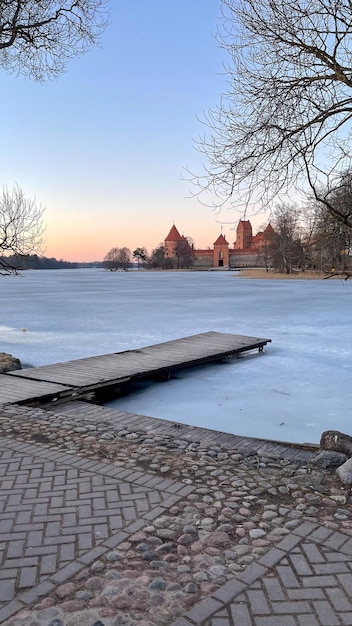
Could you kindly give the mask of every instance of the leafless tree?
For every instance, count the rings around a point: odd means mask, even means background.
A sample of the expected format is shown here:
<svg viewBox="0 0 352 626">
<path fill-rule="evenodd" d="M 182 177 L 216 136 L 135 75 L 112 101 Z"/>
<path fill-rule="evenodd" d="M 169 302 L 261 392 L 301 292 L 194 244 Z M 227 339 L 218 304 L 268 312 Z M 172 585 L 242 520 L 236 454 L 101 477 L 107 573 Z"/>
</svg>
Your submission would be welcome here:
<svg viewBox="0 0 352 626">
<path fill-rule="evenodd" d="M 198 148 L 206 155 L 208 164 L 202 176 L 192 179 L 202 191 L 216 192 L 220 205 L 230 201 L 245 208 L 251 203 L 257 206 L 267 206 L 292 190 L 311 188 L 316 199 L 327 207 L 337 220 L 352 228 L 352 214 L 341 211 L 339 206 L 330 202 L 329 194 L 344 171 L 351 171 L 352 95 L 352 0 L 228 0 L 222 0 L 223 18 L 218 34 L 219 43 L 229 54 L 229 61 L 226 69 L 229 87 L 217 108 L 210 110 L 205 120 L 208 129 Z"/>
<path fill-rule="evenodd" d="M 192 248 L 193 240 L 191 237 L 185 236 L 180 240 L 176 242 L 175 249 L 175 257 L 173 260 L 173 265 L 178 269 L 182 269 L 192 267 L 194 259 L 193 254 L 193 246 Z"/>
<path fill-rule="evenodd" d="M 0 274 L 10 274 L 17 273 L 21 266 L 21 257 L 36 253 L 41 253 L 44 242 L 44 234 L 45 228 L 42 221 L 44 210 L 41 206 L 37 204 L 35 199 L 26 198 L 21 188 L 16 184 L 11 191 L 4 186 L 0 201 Z"/>
<path fill-rule="evenodd" d="M 119 269 L 126 269 L 130 266 L 131 260 L 131 251 L 126 247 L 118 248 L 120 247 L 114 247 L 107 253 L 104 259 L 103 264 L 105 268 L 111 271 L 116 271 Z"/>
<path fill-rule="evenodd" d="M 300 212 L 297 206 L 281 204 L 274 209 L 272 217 L 272 223 L 274 231 L 271 236 L 269 246 L 269 253 L 272 267 L 277 270 L 290 275 L 294 268 L 300 269 L 304 269 L 305 264 L 304 257 L 304 250 L 302 234 L 302 228 L 300 220 Z"/>
<path fill-rule="evenodd" d="M 100 36 L 108 23 L 107 0 L 0 0 L 0 66 L 10 73 L 22 74 L 38 81 L 54 78 L 65 70 L 68 60 L 75 56 L 83 54 L 93 45 L 99 42 Z"/>
<path fill-rule="evenodd" d="M 119 248 L 115 247 L 114 247 L 107 253 L 104 259 L 103 264 L 105 268 L 111 271 L 116 271 L 119 267 L 118 259 L 119 253 Z"/>
<path fill-rule="evenodd" d="M 305 210 L 305 217 L 311 216 L 311 221 L 312 226 L 310 236 L 307 241 L 312 263 L 317 269 L 330 271 L 332 267 L 336 270 L 345 270 L 351 267 L 352 237 L 352 230 L 345 224 L 341 221 L 336 220 L 333 214 L 321 203 L 314 200 L 309 202 Z M 342 184 L 336 188 L 335 195 L 329 192 L 329 202 L 341 212 L 352 213 L 352 206 L 350 194 L 350 185 L 346 183 L 345 190 Z"/>
<path fill-rule="evenodd" d="M 119 265 L 121 269 L 127 270 L 131 263 L 131 253 L 130 249 L 126 247 L 122 247 L 119 252 L 118 259 Z"/>
</svg>

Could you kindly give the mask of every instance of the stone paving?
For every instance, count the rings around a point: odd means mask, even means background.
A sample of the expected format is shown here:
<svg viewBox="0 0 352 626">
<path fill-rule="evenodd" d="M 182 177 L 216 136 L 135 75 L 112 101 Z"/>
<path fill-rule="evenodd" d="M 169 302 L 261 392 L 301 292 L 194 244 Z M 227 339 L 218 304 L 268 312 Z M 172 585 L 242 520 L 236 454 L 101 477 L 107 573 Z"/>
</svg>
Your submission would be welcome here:
<svg viewBox="0 0 352 626">
<path fill-rule="evenodd" d="M 195 624 L 205 626 L 336 626 L 341 625 L 352 626 L 352 575 L 351 570 L 352 540 L 343 534 L 306 522 L 301 525 L 266 554 L 214 594 L 197 605 L 183 617 L 174 622 L 173 626 L 190 626 Z"/>
<path fill-rule="evenodd" d="M 296 484 L 290 477 L 290 466 L 259 456 L 238 459 L 239 455 L 218 450 L 218 464 L 209 465 L 209 447 L 202 466 L 202 453 L 164 451 L 165 442 L 157 448 L 123 441 L 113 434 L 115 457 L 113 462 L 97 459 L 98 447 L 92 453 L 86 448 L 78 454 L 59 449 L 57 436 L 49 446 L 50 427 L 46 422 L 35 430 L 23 419 L 24 427 L 13 436 L 0 436 L 0 623 L 9 626 L 133 626 L 146 626 L 352 626 L 352 514 L 349 490 L 339 493 L 339 483 L 331 474 L 324 486 L 321 473 L 314 477 L 305 467 L 291 466 Z M 205 561 L 205 569 L 196 571 L 203 591 L 175 618 L 163 617 L 162 605 L 155 605 L 150 619 L 150 605 L 146 621 L 142 610 L 131 619 L 128 611 L 111 610 L 112 604 L 84 604 L 84 610 L 74 610 L 76 600 L 69 600 L 70 584 L 79 597 L 88 592 L 77 586 L 78 581 L 103 563 L 105 558 L 118 552 L 133 555 L 135 570 L 129 569 L 136 592 L 140 575 L 150 587 L 146 569 L 139 575 L 135 547 L 160 533 L 162 548 L 169 546 L 170 567 L 177 555 L 170 541 L 175 534 L 171 522 L 188 509 L 196 524 L 201 541 L 179 545 L 179 581 L 187 585 L 187 564 L 194 558 Z M 216 515 L 223 518 L 215 539 L 232 538 L 227 558 L 233 560 L 235 547 L 242 548 L 233 562 L 233 575 L 221 564 L 226 545 L 210 547 L 204 556 L 208 531 L 202 522 L 213 523 Z M 206 580 L 206 559 L 213 564 L 210 569 L 226 569 L 227 579 L 221 584 L 221 574 L 214 584 Z M 66 612 L 60 603 L 44 603 L 57 595 L 59 590 L 66 595 L 71 608 Z M 112 567 L 110 585 L 126 583 L 120 574 L 127 573 Z M 45 431 L 48 437 L 38 446 L 27 439 L 34 431 L 39 441 Z M 159 571 L 151 585 L 165 584 Z M 74 435 L 65 434 L 64 439 L 71 443 Z M 99 569 L 93 575 L 95 584 L 99 579 Z M 158 531 L 159 519 L 167 524 Z M 337 508 L 341 499 L 345 508 Z M 104 443 L 104 455 L 109 450 Z"/>
<path fill-rule="evenodd" d="M 117 546 L 129 535 L 148 523 L 193 490 L 192 486 L 146 473 L 118 468 L 112 465 L 68 455 L 63 459 L 63 454 L 51 450 L 7 439 L 0 439 L 1 510 L 0 517 L 1 582 L 0 587 L 0 622 L 65 581 L 109 550 Z"/>
</svg>

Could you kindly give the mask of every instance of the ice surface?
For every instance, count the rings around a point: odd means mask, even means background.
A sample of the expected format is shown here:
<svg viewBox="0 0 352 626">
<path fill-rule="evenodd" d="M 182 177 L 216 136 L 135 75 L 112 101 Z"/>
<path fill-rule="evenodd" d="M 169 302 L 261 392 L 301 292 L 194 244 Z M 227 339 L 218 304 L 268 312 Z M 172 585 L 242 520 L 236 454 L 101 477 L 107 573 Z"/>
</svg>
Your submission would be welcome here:
<svg viewBox="0 0 352 626">
<path fill-rule="evenodd" d="M 169 382 L 142 386 L 135 392 L 114 402 L 113 406 L 134 412 L 244 435 L 299 442 L 318 442 L 322 431 L 333 428 L 352 434 L 351 353 L 352 281 L 328 280 L 310 281 L 245 279 L 232 272 L 111 272 L 94 269 L 25 272 L 22 277 L 0 277 L 0 350 L 14 355 L 27 365 L 35 366 L 136 348 L 211 330 L 273 339 L 261 356 L 256 353 L 221 364 L 215 364 L 180 372 Z"/>
</svg>

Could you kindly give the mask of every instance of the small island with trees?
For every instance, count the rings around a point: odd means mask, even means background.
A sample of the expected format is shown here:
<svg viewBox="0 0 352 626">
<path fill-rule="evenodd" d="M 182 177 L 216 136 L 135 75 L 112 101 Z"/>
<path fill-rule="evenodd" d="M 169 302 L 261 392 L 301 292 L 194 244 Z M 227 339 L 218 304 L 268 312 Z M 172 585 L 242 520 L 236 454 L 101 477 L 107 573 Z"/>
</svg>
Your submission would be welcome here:
<svg viewBox="0 0 352 626">
<path fill-rule="evenodd" d="M 136 266 L 145 269 L 222 269 L 261 268 L 270 269 L 288 275 L 298 271 L 313 271 L 327 274 L 333 272 L 349 272 L 352 268 L 352 230 L 348 225 L 336 219 L 327 208 L 314 200 L 301 209 L 296 205 L 280 204 L 271 212 L 271 221 L 264 229 L 253 235 L 252 226 L 250 220 L 239 220 L 236 232 L 236 238 L 232 248 L 222 233 L 208 249 L 197 249 L 193 239 L 180 234 L 174 224 L 165 238 L 149 255 L 145 247 L 139 247 L 132 252 L 126 247 L 114 247 L 106 255 L 103 263 L 105 268 L 111 271 L 122 271 Z M 330 200 L 341 211 L 349 211 L 349 188 L 352 176 L 348 175 L 342 178 Z"/>
</svg>

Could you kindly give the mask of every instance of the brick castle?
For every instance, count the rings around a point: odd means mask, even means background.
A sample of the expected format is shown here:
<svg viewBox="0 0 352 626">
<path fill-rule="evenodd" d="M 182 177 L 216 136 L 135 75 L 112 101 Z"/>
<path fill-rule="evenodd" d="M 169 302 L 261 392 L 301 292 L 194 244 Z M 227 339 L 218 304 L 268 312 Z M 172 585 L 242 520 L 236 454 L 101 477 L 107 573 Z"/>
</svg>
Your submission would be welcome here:
<svg viewBox="0 0 352 626">
<path fill-rule="evenodd" d="M 250 221 L 246 220 L 240 220 L 237 227 L 236 239 L 232 249 L 222 233 L 215 241 L 212 248 L 204 249 L 195 249 L 187 240 L 187 238 L 180 234 L 174 224 L 164 241 L 166 258 L 170 259 L 170 263 L 175 267 L 186 267 L 190 265 L 195 267 L 231 269 L 235 267 L 264 266 L 267 248 L 274 231 L 270 224 L 262 231 L 253 236 L 252 227 Z"/>
</svg>

